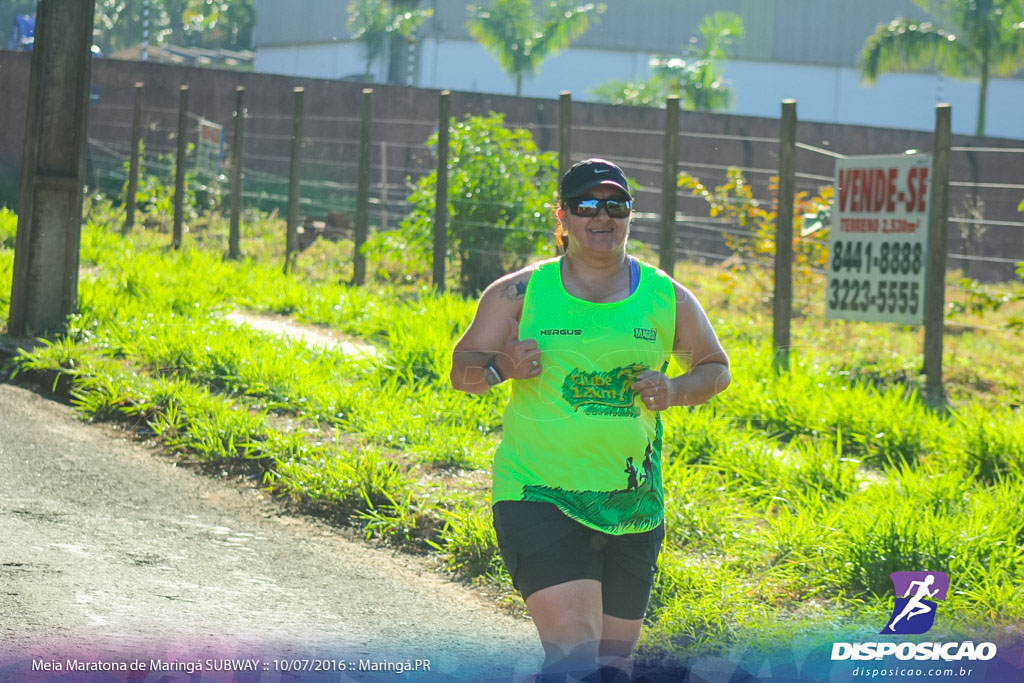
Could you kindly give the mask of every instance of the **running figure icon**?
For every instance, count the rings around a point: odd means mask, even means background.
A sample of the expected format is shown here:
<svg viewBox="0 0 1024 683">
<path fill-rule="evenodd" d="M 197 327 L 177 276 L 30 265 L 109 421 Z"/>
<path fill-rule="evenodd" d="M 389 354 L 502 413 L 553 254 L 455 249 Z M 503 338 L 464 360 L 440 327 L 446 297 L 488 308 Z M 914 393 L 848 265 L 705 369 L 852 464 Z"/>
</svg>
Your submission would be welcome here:
<svg viewBox="0 0 1024 683">
<path fill-rule="evenodd" d="M 923 602 L 924 598 L 932 598 L 938 593 L 940 589 L 928 590 L 934 584 L 935 578 L 934 574 L 928 574 L 923 581 L 914 581 L 909 584 L 907 594 L 914 592 L 902 610 L 886 628 L 890 631 L 895 632 L 895 624 L 905 617 L 908 621 L 914 617 L 932 612 L 933 607 Z"/>
<path fill-rule="evenodd" d="M 923 634 L 933 627 L 938 611 L 938 603 L 946 599 L 950 584 L 949 575 L 942 571 L 931 570 L 927 571 L 898 571 L 890 573 L 895 595 L 895 601 L 887 624 L 879 633 L 884 634 L 897 634 L 906 635 Z"/>
</svg>

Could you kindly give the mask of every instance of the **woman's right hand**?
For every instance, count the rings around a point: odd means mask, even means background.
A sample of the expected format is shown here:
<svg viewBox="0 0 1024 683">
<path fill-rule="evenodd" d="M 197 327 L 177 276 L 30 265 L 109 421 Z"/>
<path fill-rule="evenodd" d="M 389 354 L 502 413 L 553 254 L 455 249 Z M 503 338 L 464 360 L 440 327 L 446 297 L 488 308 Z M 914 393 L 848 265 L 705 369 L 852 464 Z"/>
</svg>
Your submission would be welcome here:
<svg viewBox="0 0 1024 683">
<path fill-rule="evenodd" d="M 472 321 L 453 349 L 450 378 L 454 389 L 477 395 L 486 393 L 490 388 L 484 368 L 492 360 L 502 379 L 529 379 L 540 374 L 540 352 L 536 340 L 519 340 L 519 327 L 525 295 L 534 266 L 528 266 L 495 280 L 483 293 Z"/>
<path fill-rule="evenodd" d="M 542 371 L 541 352 L 535 339 L 519 340 L 519 320 L 510 317 L 507 322 L 507 336 L 502 351 L 496 355 L 494 363 L 504 379 L 529 379 L 540 375 Z"/>
</svg>

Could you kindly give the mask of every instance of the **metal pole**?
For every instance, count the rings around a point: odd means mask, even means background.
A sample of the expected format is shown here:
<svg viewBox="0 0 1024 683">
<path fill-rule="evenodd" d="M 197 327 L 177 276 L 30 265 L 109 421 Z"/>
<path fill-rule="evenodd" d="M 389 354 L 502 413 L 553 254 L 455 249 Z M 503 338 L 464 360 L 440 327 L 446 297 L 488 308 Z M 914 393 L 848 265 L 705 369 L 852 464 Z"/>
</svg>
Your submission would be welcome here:
<svg viewBox="0 0 1024 683">
<path fill-rule="evenodd" d="M 354 239 L 353 282 L 356 286 L 365 284 L 366 260 L 363 248 L 368 235 L 369 189 L 371 170 L 371 158 L 372 102 L 373 88 L 362 89 L 362 104 L 356 206 L 356 215 Z"/>
<path fill-rule="evenodd" d="M 126 235 L 134 228 L 136 209 L 136 198 L 138 190 L 141 142 L 142 99 L 144 86 L 143 82 L 136 82 L 135 86 L 131 138 L 131 154 L 127 190 L 125 199 L 126 213 L 126 218 L 122 228 L 122 235 Z"/>
<path fill-rule="evenodd" d="M 42 0 L 37 7 L 36 41 L 33 49 L 28 89 L 14 262 L 8 324 L 8 334 L 18 337 L 56 330 L 77 307 L 77 293 L 84 170 L 83 162 L 87 129 L 94 3 L 77 0 Z"/>
<path fill-rule="evenodd" d="M 451 96 L 450 91 L 440 92 L 437 154 L 436 191 L 433 243 L 433 285 L 436 291 L 446 291 L 446 264 L 448 211 L 447 213 L 448 191 L 448 168 Z"/>
<path fill-rule="evenodd" d="M 774 364 L 777 369 L 786 370 L 789 366 L 789 352 L 791 344 L 790 330 L 792 306 L 793 231 L 796 163 L 796 100 L 788 99 L 782 101 L 782 113 L 780 125 L 779 166 L 779 183 L 774 266 L 773 329 Z"/>
<path fill-rule="evenodd" d="M 936 107 L 929 221 L 928 264 L 926 274 L 925 305 L 924 369 L 926 376 L 926 394 L 930 400 L 940 402 L 944 398 L 943 375 L 943 342 L 945 295 L 945 279 L 948 244 L 948 223 L 951 132 L 951 105 L 941 104 Z"/>
<path fill-rule="evenodd" d="M 141 61 L 148 61 L 149 35 L 149 0 L 143 0 L 143 13 L 142 17 L 143 31 L 143 35 L 141 55 Z"/>
<path fill-rule="evenodd" d="M 244 103 L 245 88 L 241 86 L 236 86 L 236 105 L 234 115 L 234 125 L 231 154 L 231 181 L 230 204 L 229 251 L 228 255 L 230 259 L 237 259 L 241 257 L 240 244 L 240 216 L 244 168 L 243 154 L 245 110 Z"/>
<path fill-rule="evenodd" d="M 300 180 L 302 129 L 304 104 L 304 88 L 297 87 L 293 89 L 294 108 L 289 175 L 289 185 L 287 211 L 286 248 L 284 272 L 291 272 L 298 249 L 297 231 L 298 225 L 299 204 L 301 199 L 300 190 Z"/>
<path fill-rule="evenodd" d="M 673 95 L 666 99 L 666 118 L 664 138 L 663 178 L 661 192 L 661 210 L 659 256 L 659 268 L 671 276 L 675 266 L 675 236 L 678 175 L 678 147 L 680 108 L 679 96 Z"/>
<path fill-rule="evenodd" d="M 186 189 L 185 176 L 187 149 L 187 117 L 189 94 L 189 85 L 181 85 L 179 92 L 179 111 L 178 120 L 174 204 L 172 248 L 178 249 L 182 246 L 183 232 L 183 225 L 184 203 Z"/>
</svg>

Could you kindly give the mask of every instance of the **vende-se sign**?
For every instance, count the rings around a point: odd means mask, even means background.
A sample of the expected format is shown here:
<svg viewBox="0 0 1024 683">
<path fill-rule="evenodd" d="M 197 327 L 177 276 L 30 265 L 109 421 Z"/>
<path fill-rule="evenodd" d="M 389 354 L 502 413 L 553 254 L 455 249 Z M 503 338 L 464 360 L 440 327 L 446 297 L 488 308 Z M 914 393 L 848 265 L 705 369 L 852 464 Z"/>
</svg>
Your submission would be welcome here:
<svg viewBox="0 0 1024 683">
<path fill-rule="evenodd" d="M 848 157 L 837 161 L 834 215 L 831 232 L 826 305 L 826 318 L 921 325 L 924 319 L 924 300 L 930 194 L 931 155 L 898 155 L 891 156 Z"/>
</svg>

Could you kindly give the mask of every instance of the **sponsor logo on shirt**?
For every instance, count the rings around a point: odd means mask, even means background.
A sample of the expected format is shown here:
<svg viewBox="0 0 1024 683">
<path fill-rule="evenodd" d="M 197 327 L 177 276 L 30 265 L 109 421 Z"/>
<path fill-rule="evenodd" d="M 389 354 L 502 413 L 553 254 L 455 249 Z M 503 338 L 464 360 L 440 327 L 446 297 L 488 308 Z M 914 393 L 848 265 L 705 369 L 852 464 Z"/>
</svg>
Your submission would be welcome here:
<svg viewBox="0 0 1024 683">
<path fill-rule="evenodd" d="M 582 329 L 544 329 L 540 331 L 540 335 L 577 336 L 582 336 Z"/>
<path fill-rule="evenodd" d="M 631 386 L 638 375 L 647 368 L 643 365 L 638 363 L 617 368 L 604 372 L 587 372 L 574 368 L 565 379 L 562 386 L 562 397 L 577 411 L 581 411 L 587 415 L 598 415 L 620 417 L 636 417 L 640 412 L 634 405 L 635 393 Z"/>
<path fill-rule="evenodd" d="M 652 328 L 638 328 L 634 328 L 634 337 L 637 339 L 642 339 L 648 341 L 655 341 L 657 337 L 657 330 Z"/>
</svg>

